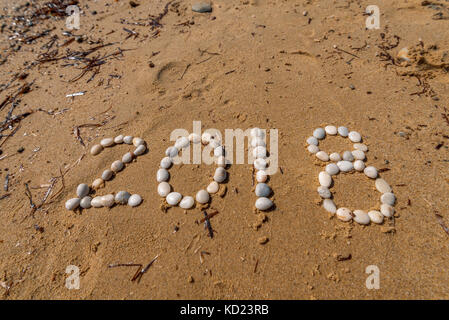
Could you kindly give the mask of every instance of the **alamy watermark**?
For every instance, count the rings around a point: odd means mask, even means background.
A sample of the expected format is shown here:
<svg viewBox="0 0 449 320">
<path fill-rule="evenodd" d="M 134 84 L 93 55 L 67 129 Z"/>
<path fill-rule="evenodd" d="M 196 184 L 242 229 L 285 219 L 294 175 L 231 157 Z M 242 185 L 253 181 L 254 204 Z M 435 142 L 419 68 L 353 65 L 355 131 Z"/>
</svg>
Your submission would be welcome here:
<svg viewBox="0 0 449 320">
<path fill-rule="evenodd" d="M 380 289 L 380 270 L 378 266 L 374 265 L 370 265 L 366 267 L 365 272 L 365 273 L 369 275 L 366 280 L 365 284 L 367 289 Z"/>
<path fill-rule="evenodd" d="M 365 13 L 369 15 L 366 20 L 365 23 L 367 29 L 380 29 L 380 10 L 378 6 L 376 5 L 370 5 L 365 9 Z"/>
<path fill-rule="evenodd" d="M 67 275 L 68 273 L 69 275 L 66 279 L 65 285 L 67 289 L 71 290 L 73 289 L 77 290 L 80 289 L 80 271 L 78 267 L 74 265 L 68 265 L 65 271 Z"/>
<path fill-rule="evenodd" d="M 74 5 L 71 5 L 66 7 L 66 13 L 68 16 L 66 19 L 66 27 L 70 30 L 76 29 L 80 29 L 80 10 L 78 6 Z"/>
</svg>

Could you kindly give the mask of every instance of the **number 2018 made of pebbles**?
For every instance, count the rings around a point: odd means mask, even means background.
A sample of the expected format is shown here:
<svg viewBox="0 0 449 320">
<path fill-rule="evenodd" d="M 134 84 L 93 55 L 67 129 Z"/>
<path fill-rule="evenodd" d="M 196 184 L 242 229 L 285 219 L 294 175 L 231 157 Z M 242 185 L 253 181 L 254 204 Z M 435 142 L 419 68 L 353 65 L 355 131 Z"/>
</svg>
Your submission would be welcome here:
<svg viewBox="0 0 449 320">
<path fill-rule="evenodd" d="M 318 128 L 314 130 L 313 135 L 307 138 L 307 150 L 318 159 L 325 163 L 330 162 L 326 165 L 324 170 L 319 173 L 318 180 L 320 185 L 317 189 L 318 193 L 323 200 L 322 205 L 325 210 L 336 215 L 338 219 L 347 222 L 353 220 L 359 224 L 366 225 L 372 222 L 376 224 L 382 224 L 385 218 L 393 217 L 394 213 L 394 206 L 396 199 L 389 184 L 379 176 L 378 171 L 374 166 L 366 166 L 365 162 L 366 160 L 365 154 L 368 150 L 367 146 L 363 144 L 361 135 L 355 131 L 350 131 L 344 126 L 337 127 L 329 125 L 324 128 Z M 332 176 L 342 173 L 353 172 L 362 172 L 369 178 L 375 180 L 375 187 L 381 194 L 379 207 L 371 210 L 353 210 L 343 207 L 338 208 L 332 199 L 333 197 L 330 188 L 333 182 Z M 341 154 L 334 152 L 329 154 L 319 149 L 319 142 L 327 137 L 325 136 L 340 136 L 344 138 L 348 138 L 353 144 L 353 151 L 346 151 Z"/>
</svg>

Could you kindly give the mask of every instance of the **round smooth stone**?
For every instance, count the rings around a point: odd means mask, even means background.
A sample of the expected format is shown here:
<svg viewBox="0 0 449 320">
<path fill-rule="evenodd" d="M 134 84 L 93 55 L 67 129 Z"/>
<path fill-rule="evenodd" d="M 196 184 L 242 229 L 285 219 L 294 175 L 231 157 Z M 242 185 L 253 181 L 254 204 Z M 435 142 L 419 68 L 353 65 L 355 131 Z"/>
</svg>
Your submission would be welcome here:
<svg viewBox="0 0 449 320">
<path fill-rule="evenodd" d="M 365 152 L 369 151 L 368 150 L 368 148 L 365 144 L 361 143 L 356 143 L 353 145 L 354 149 L 359 150 Z"/>
<path fill-rule="evenodd" d="M 143 154 L 146 150 L 147 149 L 145 145 L 143 144 L 142 144 L 138 146 L 133 153 L 135 154 L 133 155 L 139 156 Z"/>
<path fill-rule="evenodd" d="M 88 196 L 86 196 L 82 198 L 80 202 L 80 207 L 84 209 L 87 209 L 91 208 L 91 204 L 92 198 Z"/>
<path fill-rule="evenodd" d="M 201 137 L 201 142 L 205 145 L 207 145 L 210 141 L 212 139 L 212 135 L 210 133 L 206 132 L 204 132 Z"/>
<path fill-rule="evenodd" d="M 111 165 L 111 170 L 115 172 L 117 172 L 121 171 L 124 167 L 124 163 L 119 160 L 114 161 Z"/>
<path fill-rule="evenodd" d="M 318 159 L 324 162 L 325 162 L 329 161 L 329 157 L 327 153 L 324 151 L 320 151 L 315 154 Z"/>
<path fill-rule="evenodd" d="M 191 143 L 197 144 L 201 142 L 201 138 L 198 134 L 194 133 L 191 133 L 188 138 L 190 142 L 193 142 Z"/>
<path fill-rule="evenodd" d="M 310 153 L 315 154 L 319 152 L 320 150 L 318 146 L 314 145 L 309 145 L 307 148 L 307 149 Z"/>
<path fill-rule="evenodd" d="M 324 199 L 323 202 L 323 208 L 327 211 L 331 213 L 335 214 L 337 210 L 335 203 L 330 199 Z"/>
<path fill-rule="evenodd" d="M 381 212 L 374 210 L 368 212 L 368 215 L 370 219 L 373 223 L 380 224 L 383 222 L 383 214 L 382 216 Z"/>
<path fill-rule="evenodd" d="M 269 199 L 265 197 L 261 197 L 257 199 L 255 203 L 255 207 L 259 210 L 264 211 L 269 209 L 273 206 L 273 202 Z"/>
<path fill-rule="evenodd" d="M 136 137 L 132 139 L 132 142 L 135 147 L 137 147 L 141 145 L 145 144 L 145 142 L 142 138 L 138 137 Z"/>
<path fill-rule="evenodd" d="M 341 126 L 337 128 L 339 129 L 337 130 L 339 135 L 343 137 L 347 137 L 349 133 L 349 131 L 347 127 Z"/>
<path fill-rule="evenodd" d="M 159 195 L 162 197 L 166 197 L 171 191 L 171 187 L 168 183 L 164 181 L 164 182 L 159 183 L 157 190 Z"/>
<path fill-rule="evenodd" d="M 354 167 L 352 162 L 347 161 L 343 160 L 344 161 L 339 161 L 338 160 L 337 165 L 341 172 L 347 172 L 351 171 Z"/>
<path fill-rule="evenodd" d="M 160 167 L 164 169 L 167 169 L 171 167 L 172 163 L 172 161 L 170 157 L 165 157 L 161 160 L 160 165 Z"/>
<path fill-rule="evenodd" d="M 332 183 L 332 179 L 330 175 L 327 172 L 323 171 L 319 173 L 319 181 L 320 185 L 329 188 Z"/>
<path fill-rule="evenodd" d="M 80 203 L 81 200 L 78 198 L 73 198 L 66 201 L 65 206 L 67 210 L 74 210 L 79 207 Z"/>
<path fill-rule="evenodd" d="M 133 143 L 133 136 L 126 136 L 123 138 L 123 142 L 126 144 L 130 144 L 129 145 Z"/>
<path fill-rule="evenodd" d="M 267 173 L 263 170 L 258 170 L 256 174 L 256 178 L 257 182 L 261 183 L 266 182 L 266 181 L 268 177 Z"/>
<path fill-rule="evenodd" d="M 133 159 L 133 154 L 131 152 L 127 152 L 129 153 L 124 154 L 122 158 L 122 162 L 125 163 L 130 163 Z"/>
<path fill-rule="evenodd" d="M 194 205 L 195 201 L 193 197 L 189 196 L 184 196 L 186 197 L 183 197 L 179 204 L 180 207 L 184 209 L 191 209 Z"/>
<path fill-rule="evenodd" d="M 358 160 L 354 161 L 353 165 L 355 170 L 361 172 L 365 169 L 365 163 L 361 160 Z"/>
<path fill-rule="evenodd" d="M 310 137 L 306 140 L 307 144 L 312 145 L 318 146 L 319 142 L 318 143 L 318 139 L 313 136 Z"/>
<path fill-rule="evenodd" d="M 190 142 L 188 138 L 186 137 L 181 137 L 177 139 L 175 143 L 175 147 L 179 150 L 183 150 L 181 149 L 185 148 L 190 145 Z"/>
<path fill-rule="evenodd" d="M 219 146 L 215 148 L 214 151 L 214 156 L 218 158 L 218 157 L 223 156 L 224 156 L 224 152 L 225 152 L 223 147 L 221 146 Z"/>
<path fill-rule="evenodd" d="M 259 146 L 266 147 L 266 143 L 265 142 L 262 138 L 258 137 L 256 137 L 251 140 L 251 146 L 254 148 Z M 317 139 L 313 137 L 315 140 Z"/>
<path fill-rule="evenodd" d="M 361 210 L 354 210 L 353 213 L 354 217 L 353 218 L 354 221 L 360 224 L 365 225 L 369 224 L 370 222 L 371 221 L 369 216 L 365 211 Z"/>
<path fill-rule="evenodd" d="M 101 140 L 100 144 L 104 147 L 110 147 L 114 145 L 115 143 L 114 144 L 114 139 L 112 138 L 105 138 Z"/>
<path fill-rule="evenodd" d="M 336 214 L 337 218 L 341 220 L 342 221 L 346 222 L 350 221 L 353 218 L 350 210 L 347 208 L 341 207 L 343 208 L 339 208 L 336 210 Z"/>
<path fill-rule="evenodd" d="M 166 198 L 166 202 L 170 205 L 175 206 L 179 203 L 182 197 L 182 195 L 180 193 L 176 192 L 172 192 L 168 194 Z"/>
<path fill-rule="evenodd" d="M 90 153 L 93 155 L 97 155 L 103 150 L 103 146 L 99 144 L 97 144 L 91 147 L 93 148 L 90 149 Z"/>
<path fill-rule="evenodd" d="M 267 163 L 265 159 L 259 158 L 254 161 L 254 167 L 258 170 L 265 170 L 267 167 Z"/>
<path fill-rule="evenodd" d="M 199 191 L 198 191 L 195 198 L 198 203 L 204 204 L 210 201 L 210 197 L 209 193 L 205 190 L 201 190 Z"/>
<path fill-rule="evenodd" d="M 332 195 L 330 191 L 327 187 L 321 186 L 320 185 L 317 189 L 317 191 L 320 197 L 324 199 L 328 199 L 331 198 Z"/>
<path fill-rule="evenodd" d="M 353 150 L 352 153 L 354 159 L 359 160 L 364 160 L 365 158 L 365 153 L 363 151 L 359 150 Z"/>
<path fill-rule="evenodd" d="M 92 184 L 92 188 L 95 189 L 99 189 L 103 187 L 104 187 L 104 180 L 100 178 L 98 178 L 94 180 Z"/>
<path fill-rule="evenodd" d="M 217 182 L 220 183 L 224 182 L 226 180 L 227 174 L 226 170 L 224 168 L 220 167 L 219 167 L 217 168 L 216 168 L 213 179 Z"/>
<path fill-rule="evenodd" d="M 250 131 L 250 136 L 254 138 L 261 137 L 259 138 L 264 138 L 265 134 L 264 130 L 263 130 L 259 128 L 252 128 Z"/>
<path fill-rule="evenodd" d="M 109 194 L 101 197 L 101 201 L 103 206 L 106 207 L 110 208 L 111 207 L 115 204 L 115 200 L 114 195 L 110 194 Z"/>
<path fill-rule="evenodd" d="M 375 186 L 377 190 L 381 193 L 387 193 L 392 191 L 392 189 L 388 183 L 383 179 L 381 178 L 377 178 L 375 182 Z"/>
<path fill-rule="evenodd" d="M 127 191 L 119 191 L 115 196 L 115 203 L 123 205 L 128 203 L 128 201 L 131 196 Z"/>
<path fill-rule="evenodd" d="M 326 133 L 324 129 L 322 128 L 318 128 L 314 130 L 313 135 L 313 136 L 319 140 L 321 140 L 325 138 Z"/>
<path fill-rule="evenodd" d="M 119 135 L 114 138 L 114 143 L 117 144 L 122 144 L 123 142 L 123 141 L 124 136 L 123 135 Z"/>
<path fill-rule="evenodd" d="M 329 157 L 331 161 L 336 162 L 341 161 L 341 157 L 339 153 L 333 152 L 335 153 L 331 153 Z"/>
<path fill-rule="evenodd" d="M 103 207 L 102 201 L 102 197 L 100 196 L 96 196 L 98 197 L 94 197 L 91 201 L 91 203 L 92 207 L 97 208 Z"/>
<path fill-rule="evenodd" d="M 354 157 L 351 151 L 346 151 L 344 152 L 342 157 L 344 161 L 348 161 L 352 162 L 354 161 Z"/>
<path fill-rule="evenodd" d="M 80 198 L 82 198 L 88 195 L 90 190 L 89 186 L 87 184 L 83 183 L 83 184 L 78 185 L 76 192 L 77 196 Z"/>
<path fill-rule="evenodd" d="M 219 188 L 219 184 L 215 181 L 213 181 L 207 186 L 206 190 L 209 194 L 213 194 L 217 192 L 218 192 Z"/>
<path fill-rule="evenodd" d="M 365 175 L 370 178 L 374 179 L 377 178 L 378 174 L 377 170 L 376 168 L 372 166 L 369 166 L 364 169 L 364 171 Z"/>
<path fill-rule="evenodd" d="M 332 125 L 329 125 L 324 128 L 326 133 L 330 135 L 336 135 L 337 133 L 337 129 L 336 127 Z"/>
<path fill-rule="evenodd" d="M 134 194 L 130 196 L 128 200 L 128 205 L 132 207 L 135 207 L 141 204 L 142 203 L 142 199 L 140 195 L 136 194 Z"/>
<path fill-rule="evenodd" d="M 263 183 L 259 183 L 256 185 L 255 192 L 256 196 L 261 197 L 267 197 L 271 194 L 272 190 L 271 189 L 267 184 Z"/>
<path fill-rule="evenodd" d="M 380 210 L 383 216 L 387 217 L 391 217 L 393 216 L 395 211 L 394 209 L 395 208 L 390 205 L 383 203 L 385 204 L 381 204 Z"/>
<path fill-rule="evenodd" d="M 169 172 L 165 169 L 159 169 L 157 172 L 157 182 L 159 182 L 168 181 L 168 180 L 170 176 Z"/>
<path fill-rule="evenodd" d="M 396 198 L 394 194 L 390 192 L 386 192 L 388 193 L 384 193 L 381 197 L 381 201 L 383 204 L 387 204 L 391 206 L 393 206 L 396 200 Z"/>
<path fill-rule="evenodd" d="M 106 181 L 108 181 L 112 179 L 114 172 L 111 170 L 107 169 L 103 171 L 101 178 Z"/>
<path fill-rule="evenodd" d="M 361 141 L 361 136 L 358 132 L 354 131 L 350 131 L 352 132 L 349 132 L 348 136 L 351 141 L 355 143 L 357 143 Z"/>
<path fill-rule="evenodd" d="M 253 149 L 253 157 L 256 159 L 260 158 L 265 159 L 267 156 L 267 149 L 265 147 L 259 146 Z"/>
<path fill-rule="evenodd" d="M 325 170 L 330 176 L 338 174 L 340 170 L 336 164 L 335 163 L 331 163 L 327 165 L 326 166 Z"/>
<path fill-rule="evenodd" d="M 169 156 L 167 157 L 173 158 L 177 156 L 179 152 L 179 151 L 176 147 L 172 146 L 172 147 L 167 148 L 165 152 L 166 156 Z"/>
</svg>

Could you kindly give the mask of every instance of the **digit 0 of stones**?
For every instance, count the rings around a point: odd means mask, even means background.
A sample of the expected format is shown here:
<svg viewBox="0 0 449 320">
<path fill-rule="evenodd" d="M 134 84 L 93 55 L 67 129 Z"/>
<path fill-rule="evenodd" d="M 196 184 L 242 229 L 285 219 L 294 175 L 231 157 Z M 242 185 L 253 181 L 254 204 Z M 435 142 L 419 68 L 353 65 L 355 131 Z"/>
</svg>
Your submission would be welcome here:
<svg viewBox="0 0 449 320">
<path fill-rule="evenodd" d="M 114 138 L 103 138 L 100 143 L 93 146 L 89 152 L 94 156 L 100 154 L 104 148 L 109 148 L 119 144 L 123 144 L 134 145 L 135 150 L 124 154 L 121 160 L 117 160 L 112 163 L 110 169 L 104 170 L 100 178 L 95 179 L 90 186 L 84 183 L 78 185 L 76 192 L 77 197 L 67 200 L 65 206 L 67 210 L 76 210 L 77 208 L 88 209 L 92 207 L 97 208 L 105 207 L 109 208 L 115 205 L 123 205 L 127 204 L 132 207 L 140 205 L 142 201 L 142 197 L 136 193 L 132 195 L 126 191 L 120 191 L 115 194 L 108 194 L 101 196 L 96 196 L 92 198 L 91 195 L 93 190 L 98 190 L 104 187 L 106 182 L 110 180 L 125 168 L 125 164 L 131 163 L 135 158 L 144 154 L 147 149 L 145 141 L 138 137 L 126 136 L 120 135 Z"/>
<path fill-rule="evenodd" d="M 382 224 L 385 218 L 393 217 L 394 213 L 394 206 L 396 199 L 389 184 L 379 176 L 378 171 L 374 166 L 366 166 L 364 161 L 366 161 L 365 153 L 369 148 L 362 141 L 361 134 L 355 131 L 349 131 L 345 126 L 336 127 L 330 124 L 324 128 L 318 128 L 314 130 L 313 135 L 307 138 L 307 150 L 323 162 L 333 162 L 326 165 L 325 170 L 320 172 L 318 178 L 320 186 L 317 188 L 318 193 L 323 200 L 322 205 L 325 210 L 336 215 L 339 220 L 347 222 L 353 220 L 359 224 L 366 225 L 372 222 L 376 224 Z M 345 173 L 353 171 L 358 172 L 362 172 L 369 178 L 375 180 L 375 187 L 381 194 L 379 207 L 369 210 L 353 210 L 343 207 L 338 207 L 332 199 L 333 197 L 330 188 L 333 182 L 332 176 L 336 175 L 341 172 Z M 319 149 L 319 141 L 325 139 L 326 135 L 347 138 L 353 143 L 353 151 L 346 151 L 341 155 L 335 152 L 330 154 Z"/>
</svg>

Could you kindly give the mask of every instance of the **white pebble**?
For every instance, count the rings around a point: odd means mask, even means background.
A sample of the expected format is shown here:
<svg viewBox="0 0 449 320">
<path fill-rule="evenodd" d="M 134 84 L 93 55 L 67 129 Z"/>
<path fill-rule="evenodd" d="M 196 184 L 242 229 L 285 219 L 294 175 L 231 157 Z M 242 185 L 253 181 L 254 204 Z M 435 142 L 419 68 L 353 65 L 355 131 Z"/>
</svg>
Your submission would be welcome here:
<svg viewBox="0 0 449 320">
<path fill-rule="evenodd" d="M 354 215 L 353 220 L 356 222 L 363 225 L 366 225 L 370 223 L 370 218 L 368 214 L 365 211 L 361 210 L 355 210 L 354 209 L 353 214 Z"/>
<path fill-rule="evenodd" d="M 124 168 L 124 163 L 119 160 L 114 161 L 111 165 L 111 170 L 115 172 L 119 172 L 120 171 Z"/>
<path fill-rule="evenodd" d="M 128 201 L 128 205 L 132 207 L 135 207 L 141 204 L 142 200 L 141 196 L 137 194 L 134 194 L 130 196 Z"/>
<path fill-rule="evenodd" d="M 91 147 L 93 148 L 90 149 L 90 153 L 93 155 L 97 155 L 103 150 L 103 146 L 99 145 L 101 144 L 97 144 Z"/>
<path fill-rule="evenodd" d="M 335 203 L 330 199 L 324 199 L 323 202 L 323 208 L 327 211 L 331 213 L 336 213 L 337 209 Z"/>
<path fill-rule="evenodd" d="M 201 138 L 198 134 L 194 133 L 191 133 L 188 138 L 190 142 L 193 142 L 191 143 L 197 144 L 201 142 Z"/>
<path fill-rule="evenodd" d="M 267 167 L 267 163 L 265 159 L 264 159 L 259 158 L 254 161 L 254 167 L 258 170 L 265 170 Z"/>
<path fill-rule="evenodd" d="M 180 193 L 176 192 L 172 192 L 167 195 L 166 200 L 169 205 L 176 206 L 180 201 L 182 197 L 182 195 Z"/>
<path fill-rule="evenodd" d="M 186 196 L 180 201 L 179 206 L 184 209 L 189 209 L 193 207 L 195 201 L 193 197 L 189 196 Z"/>
<path fill-rule="evenodd" d="M 171 191 L 171 187 L 167 182 L 163 181 L 164 182 L 159 183 L 157 190 L 159 195 L 162 197 L 166 197 Z"/>
<path fill-rule="evenodd" d="M 335 163 L 331 163 L 327 165 L 326 166 L 325 170 L 330 176 L 338 174 L 340 170 L 336 164 Z"/>
<path fill-rule="evenodd" d="M 167 148 L 165 152 L 166 156 L 173 158 L 177 156 L 179 151 L 178 150 L 176 147 L 172 146 L 172 147 Z"/>
<path fill-rule="evenodd" d="M 372 166 L 369 166 L 364 169 L 365 176 L 366 175 L 368 177 L 373 179 L 377 178 L 378 173 L 376 168 Z"/>
<path fill-rule="evenodd" d="M 384 193 L 381 197 L 381 201 L 383 204 L 387 204 L 391 206 L 393 206 L 396 200 L 396 198 L 394 194 L 390 192 L 386 192 L 388 193 Z"/>
<path fill-rule="evenodd" d="M 352 215 L 350 210 L 347 208 L 342 207 L 337 210 L 336 209 L 336 214 L 337 218 L 341 220 L 342 221 L 346 222 L 351 220 L 352 219 Z"/>
<path fill-rule="evenodd" d="M 227 174 L 226 170 L 222 167 L 218 167 L 217 169 L 216 167 L 215 173 L 213 178 L 216 182 L 221 183 L 225 181 L 227 176 Z"/>
<path fill-rule="evenodd" d="M 354 149 L 359 150 L 365 152 L 369 151 L 368 150 L 368 148 L 365 144 L 361 143 L 356 143 L 353 145 Z"/>
<path fill-rule="evenodd" d="M 332 195 L 330 191 L 327 187 L 321 186 L 320 185 L 317 189 L 317 191 L 320 197 L 324 199 L 328 199 L 331 198 Z"/>
<path fill-rule="evenodd" d="M 325 132 L 330 135 L 336 135 L 337 133 L 337 129 L 336 127 L 332 125 L 329 125 L 325 127 Z"/>
<path fill-rule="evenodd" d="M 218 157 L 223 156 L 224 156 L 225 153 L 223 152 L 225 152 L 223 147 L 221 146 L 219 146 L 215 148 L 214 151 L 214 156 L 218 158 Z"/>
<path fill-rule="evenodd" d="M 209 146 L 213 149 L 217 148 L 217 147 L 221 146 L 221 144 L 219 140 L 212 138 L 209 143 Z"/>
<path fill-rule="evenodd" d="M 375 186 L 377 190 L 381 193 L 387 193 L 392 191 L 391 187 L 390 186 L 385 180 L 381 178 L 377 178 L 375 182 Z"/>
<path fill-rule="evenodd" d="M 134 153 L 135 156 L 139 156 L 143 154 L 146 150 L 146 146 L 143 144 L 142 144 L 138 146 L 133 153 Z"/>
<path fill-rule="evenodd" d="M 181 137 L 177 139 L 175 143 L 175 147 L 179 150 L 181 150 L 185 148 L 190 145 L 190 142 L 188 138 L 186 137 Z"/>
<path fill-rule="evenodd" d="M 213 136 L 209 133 L 208 132 L 204 132 L 201 137 L 201 142 L 205 145 L 207 145 L 210 141 L 212 137 Z"/>
<path fill-rule="evenodd" d="M 144 144 L 145 142 L 142 138 L 138 137 L 136 137 L 132 139 L 132 142 L 135 147 L 137 147 Z"/>
<path fill-rule="evenodd" d="M 373 223 L 380 224 L 383 222 L 383 216 L 379 211 L 373 210 L 368 212 L 368 215 L 370 219 Z"/>
<path fill-rule="evenodd" d="M 331 161 L 336 162 L 341 161 L 341 157 L 339 153 L 333 152 L 335 153 L 331 153 L 329 157 Z"/>
<path fill-rule="evenodd" d="M 104 207 L 108 207 L 108 208 L 112 207 L 115 203 L 115 200 L 114 195 L 110 194 L 109 194 L 101 197 L 101 202 Z"/>
<path fill-rule="evenodd" d="M 112 138 L 105 138 L 101 140 L 100 144 L 104 147 L 110 147 L 114 145 L 115 143 L 114 144 L 114 139 Z"/>
<path fill-rule="evenodd" d="M 92 198 L 88 196 L 87 196 L 83 198 L 82 198 L 80 202 L 80 207 L 84 209 L 88 209 L 91 208 L 91 204 Z"/>
<path fill-rule="evenodd" d="M 251 139 L 251 146 L 254 148 L 259 146 L 266 147 L 266 143 L 265 142 L 262 138 L 258 137 Z M 315 137 L 314 139 L 316 140 Z"/>
<path fill-rule="evenodd" d="M 255 192 L 256 196 L 261 197 L 268 197 L 271 195 L 272 191 L 270 187 L 267 184 L 263 183 L 259 183 L 256 185 Z"/>
<path fill-rule="evenodd" d="M 342 160 L 344 161 L 339 161 L 338 160 L 337 165 L 341 172 L 348 172 L 352 170 L 353 170 L 354 167 L 352 162 L 346 161 Z"/>
<path fill-rule="evenodd" d="M 321 186 L 328 187 L 332 184 L 332 179 L 330 175 L 327 172 L 323 171 L 319 173 L 319 182 Z"/>
<path fill-rule="evenodd" d="M 124 137 L 123 135 L 119 135 L 114 138 L 114 143 L 119 144 L 123 143 L 123 139 Z"/>
<path fill-rule="evenodd" d="M 114 172 L 111 170 L 107 169 L 103 171 L 101 178 L 106 181 L 112 180 L 111 179 L 113 176 Z"/>
<path fill-rule="evenodd" d="M 318 139 L 313 136 L 311 136 L 306 140 L 307 144 L 312 145 L 318 146 L 319 142 L 318 143 Z"/>
<path fill-rule="evenodd" d="M 325 162 L 329 161 L 329 157 L 327 153 L 324 151 L 320 151 L 316 153 L 316 157 L 320 160 L 324 162 Z"/>
<path fill-rule="evenodd" d="M 267 173 L 263 170 L 258 170 L 256 174 L 256 178 L 257 182 L 263 183 L 261 182 L 266 182 L 266 181 L 268 177 Z"/>
<path fill-rule="evenodd" d="M 206 189 L 208 193 L 213 194 L 217 192 L 218 192 L 219 188 L 219 184 L 215 181 L 212 181 L 207 187 L 207 189 Z"/>
<path fill-rule="evenodd" d="M 269 209 L 273 206 L 273 202 L 269 199 L 265 197 L 261 197 L 257 199 L 255 203 L 255 207 L 259 210 L 264 211 Z"/>
<path fill-rule="evenodd" d="M 342 157 L 344 161 L 348 161 L 352 162 L 354 161 L 354 157 L 351 151 L 344 151 Z"/>
<path fill-rule="evenodd" d="M 391 217 L 393 216 L 395 211 L 393 207 L 391 205 L 387 204 L 383 203 L 385 204 L 381 204 L 380 210 L 383 215 L 383 216 L 387 217 Z"/>
<path fill-rule="evenodd" d="M 352 150 L 352 154 L 354 158 L 354 159 L 359 160 L 364 160 L 365 158 L 365 153 L 363 151 L 359 150 L 354 150 L 353 152 Z"/>
<path fill-rule="evenodd" d="M 88 185 L 84 183 L 79 185 L 78 186 L 76 192 L 77 196 L 80 198 L 82 198 L 88 195 L 90 190 Z"/>
<path fill-rule="evenodd" d="M 103 207 L 102 201 L 102 197 L 100 196 L 96 196 L 98 197 L 94 197 L 91 201 L 91 203 L 92 207 L 97 208 Z"/>
<path fill-rule="evenodd" d="M 165 157 L 161 160 L 160 165 L 160 167 L 164 169 L 167 169 L 171 167 L 172 163 L 172 161 L 170 157 Z"/>
<path fill-rule="evenodd" d="M 354 131 L 350 131 L 352 132 L 349 132 L 348 136 L 351 141 L 356 143 L 361 141 L 361 136 L 358 132 Z"/>
<path fill-rule="evenodd" d="M 325 138 L 325 134 L 326 134 L 324 129 L 322 128 L 318 128 L 314 130 L 313 135 L 313 136 L 319 140 L 323 139 Z"/>
<path fill-rule="evenodd" d="M 253 149 L 253 156 L 255 159 L 260 158 L 265 159 L 267 156 L 267 149 L 265 147 L 259 146 Z"/>
<path fill-rule="evenodd" d="M 353 165 L 355 170 L 361 172 L 365 169 L 365 163 L 361 160 L 358 160 L 354 161 Z"/>
<path fill-rule="evenodd" d="M 133 159 L 133 154 L 131 152 L 127 152 L 129 153 L 124 154 L 122 158 L 122 162 L 125 163 L 130 163 Z"/>
<path fill-rule="evenodd" d="M 120 191 L 115 195 L 115 199 L 114 199 L 117 204 L 123 204 L 121 205 L 127 204 L 129 199 L 131 195 L 126 191 Z"/>
<path fill-rule="evenodd" d="M 126 136 L 123 138 L 123 142 L 126 144 L 130 144 L 129 145 L 133 143 L 133 136 Z"/>
<path fill-rule="evenodd" d="M 94 180 L 92 184 L 92 188 L 95 189 L 99 189 L 103 187 L 104 187 L 104 180 L 100 178 L 98 178 Z"/>
<path fill-rule="evenodd" d="M 157 181 L 159 182 L 168 181 L 168 180 L 170 176 L 169 172 L 165 169 L 162 168 L 157 171 Z"/>
<path fill-rule="evenodd" d="M 307 149 L 310 153 L 315 154 L 320 151 L 319 147 L 315 145 L 309 145 L 307 148 Z"/>
<path fill-rule="evenodd" d="M 208 192 L 205 190 L 202 190 L 198 191 L 195 198 L 198 203 L 204 204 L 208 202 L 209 202 L 210 197 Z"/>
<path fill-rule="evenodd" d="M 338 127 L 338 134 L 343 137 L 347 137 L 349 132 L 348 128 L 343 126 L 339 126 L 341 127 Z"/>
<path fill-rule="evenodd" d="M 66 201 L 65 206 L 67 210 L 74 210 L 79 207 L 80 203 L 81 200 L 78 198 L 73 198 Z"/>
</svg>

